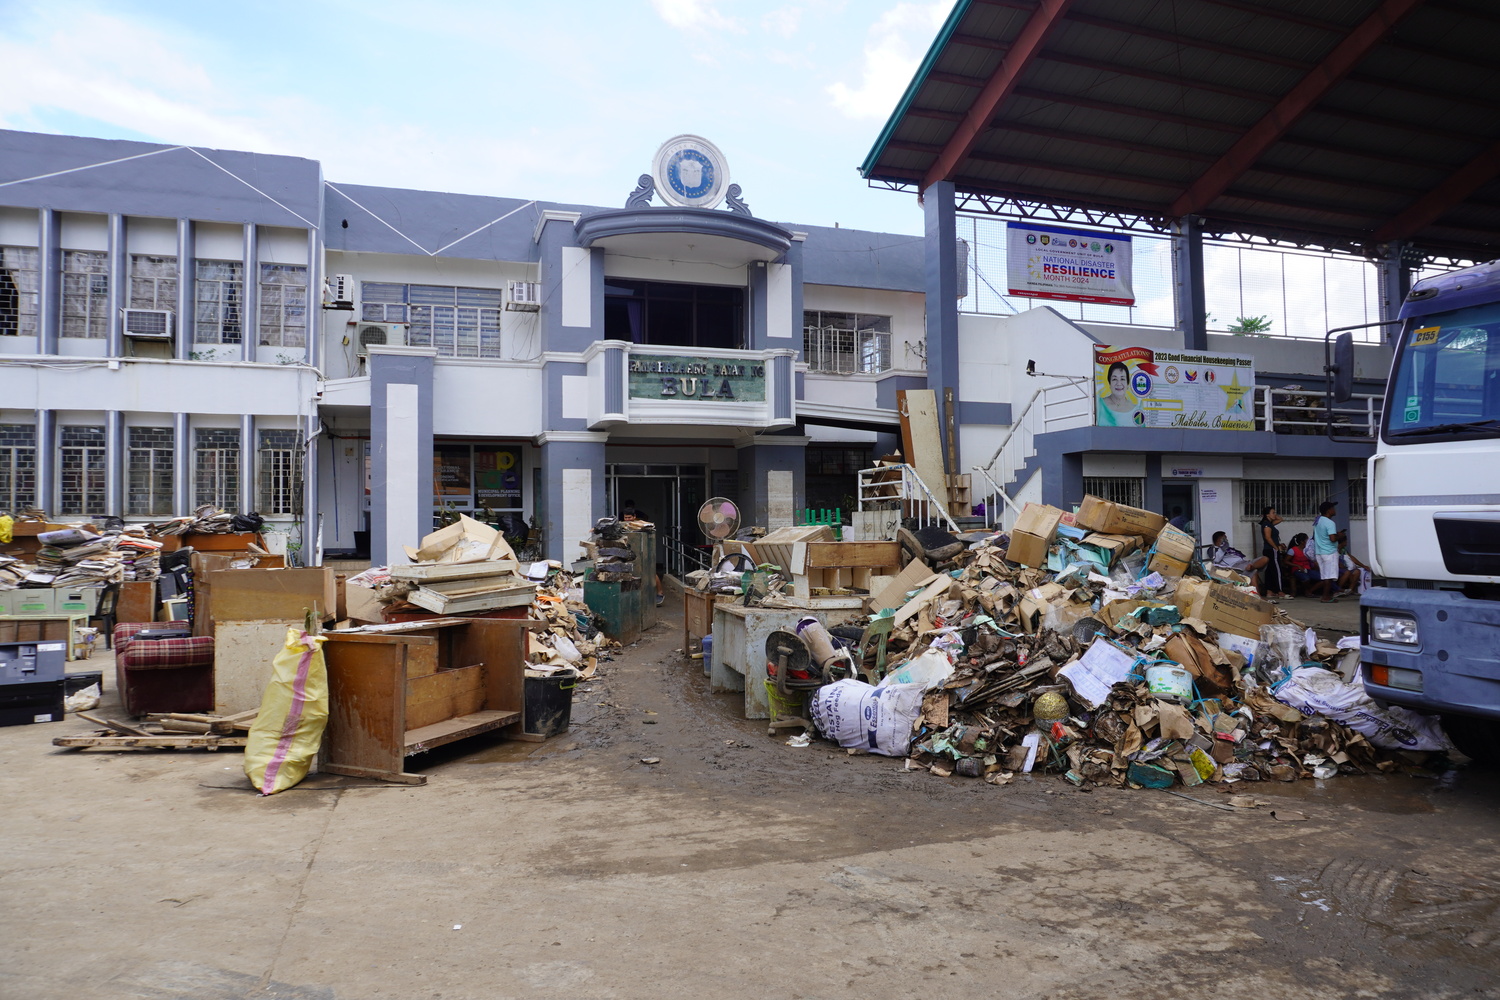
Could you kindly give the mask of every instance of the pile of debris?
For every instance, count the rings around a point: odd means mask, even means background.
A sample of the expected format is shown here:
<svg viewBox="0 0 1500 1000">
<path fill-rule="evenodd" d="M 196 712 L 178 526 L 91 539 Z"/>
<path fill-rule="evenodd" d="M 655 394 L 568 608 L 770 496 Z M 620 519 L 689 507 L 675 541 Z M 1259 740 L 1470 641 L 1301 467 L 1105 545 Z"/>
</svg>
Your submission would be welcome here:
<svg viewBox="0 0 1500 1000">
<path fill-rule="evenodd" d="M 159 577 L 158 555 L 163 543 L 147 537 L 144 529 L 137 527 L 101 534 L 88 527 L 65 527 L 40 533 L 36 537 L 41 546 L 31 563 L 0 556 L 0 589 L 97 586 L 129 580 L 155 580 Z"/>
<path fill-rule="evenodd" d="M 219 509 L 210 504 L 197 506 L 192 516 L 178 517 L 145 525 L 151 533 L 158 536 L 192 534 L 258 533 L 264 528 L 264 518 L 259 514 L 232 514 Z"/>
<path fill-rule="evenodd" d="M 1029 503 L 1011 532 L 970 539 L 945 570 L 931 573 L 918 559 L 904 571 L 898 607 L 871 606 L 873 623 L 889 617 L 889 667 L 880 678 L 846 654 L 847 676 L 813 694 L 812 719 L 844 745 L 873 745 L 874 731 L 864 743 L 845 742 L 847 707 L 885 687 L 878 715 L 901 703 L 909 706 L 910 740 L 886 750 L 938 775 L 960 774 L 1002 783 L 1022 771 L 1057 771 L 1072 783 L 1161 787 L 1250 780 L 1292 780 L 1422 765 L 1429 754 L 1452 748 L 1434 719 L 1398 708 L 1380 709 L 1357 684 L 1358 644 L 1352 637 L 1333 646 L 1256 594 L 1249 578 L 1199 563 L 1193 539 L 1153 513 L 1088 497 L 1076 514 Z M 876 689 L 852 677 L 858 672 L 879 683 Z"/>
</svg>

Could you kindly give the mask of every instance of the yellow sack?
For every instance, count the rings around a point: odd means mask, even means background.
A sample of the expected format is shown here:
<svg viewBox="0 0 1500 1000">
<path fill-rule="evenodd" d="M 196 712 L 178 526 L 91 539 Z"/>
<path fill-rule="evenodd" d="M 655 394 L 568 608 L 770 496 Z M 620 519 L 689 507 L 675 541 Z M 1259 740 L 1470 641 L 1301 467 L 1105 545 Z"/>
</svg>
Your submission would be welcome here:
<svg viewBox="0 0 1500 1000">
<path fill-rule="evenodd" d="M 13 532 L 14 518 L 9 515 L 0 515 L 0 543 L 9 544 L 13 541 Z"/>
<path fill-rule="evenodd" d="M 244 755 L 245 774 L 262 795 L 269 795 L 294 786 L 303 779 L 320 745 L 328 714 L 329 697 L 325 659 L 321 647 L 327 638 L 289 627 L 284 647 L 273 660 L 273 674 L 263 696 L 255 722 L 249 732 Z"/>
</svg>

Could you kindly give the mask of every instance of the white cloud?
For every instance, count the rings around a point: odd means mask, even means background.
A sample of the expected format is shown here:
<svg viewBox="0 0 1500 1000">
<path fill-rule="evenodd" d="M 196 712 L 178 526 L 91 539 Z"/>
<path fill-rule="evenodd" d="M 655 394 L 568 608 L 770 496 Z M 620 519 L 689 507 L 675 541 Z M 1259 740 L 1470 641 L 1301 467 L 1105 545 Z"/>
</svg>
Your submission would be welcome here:
<svg viewBox="0 0 1500 1000">
<path fill-rule="evenodd" d="M 671 26 L 680 30 L 701 31 L 727 30 L 738 32 L 744 29 L 738 20 L 723 15 L 710 0 L 652 0 L 652 5 L 659 16 Z"/>
<path fill-rule="evenodd" d="M 762 27 L 768 32 L 784 38 L 789 38 L 796 34 L 801 24 L 803 9 L 796 6 L 789 6 L 773 10 L 764 15 L 762 19 Z"/>
<path fill-rule="evenodd" d="M 951 7 L 949 0 L 936 0 L 929 3 L 902 2 L 889 10 L 869 29 L 863 53 L 864 59 L 860 83 L 854 87 L 839 80 L 827 88 L 835 109 L 851 119 L 883 119 L 892 112 Z"/>
</svg>

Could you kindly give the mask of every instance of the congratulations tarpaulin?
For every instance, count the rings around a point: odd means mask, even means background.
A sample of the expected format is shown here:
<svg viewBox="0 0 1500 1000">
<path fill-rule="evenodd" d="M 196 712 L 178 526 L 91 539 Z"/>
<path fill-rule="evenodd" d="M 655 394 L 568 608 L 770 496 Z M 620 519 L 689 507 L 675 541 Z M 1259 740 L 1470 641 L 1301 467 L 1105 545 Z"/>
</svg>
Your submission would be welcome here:
<svg viewBox="0 0 1500 1000">
<path fill-rule="evenodd" d="M 1007 227 L 1007 262 L 1009 294 L 1017 296 L 1133 306 L 1135 300 L 1131 280 L 1131 241 L 1128 235 L 1084 231 L 1022 222 L 1008 222 Z"/>
<path fill-rule="evenodd" d="M 1128 426 L 1242 430 L 1254 430 L 1254 359 L 1236 355 L 1155 350 L 1144 347 L 1094 346 L 1095 424 L 1099 426 Z"/>
</svg>

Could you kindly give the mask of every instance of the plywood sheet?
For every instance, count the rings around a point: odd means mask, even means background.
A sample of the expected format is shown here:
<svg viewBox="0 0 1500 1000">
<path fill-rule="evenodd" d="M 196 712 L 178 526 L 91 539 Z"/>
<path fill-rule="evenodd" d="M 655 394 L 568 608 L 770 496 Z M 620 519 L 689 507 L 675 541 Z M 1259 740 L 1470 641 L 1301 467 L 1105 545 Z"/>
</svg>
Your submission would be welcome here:
<svg viewBox="0 0 1500 1000">
<path fill-rule="evenodd" d="M 201 578 L 207 586 L 207 601 L 200 592 L 197 615 L 215 626 L 221 621 L 242 620 L 301 619 L 305 609 L 316 607 L 319 616 L 333 613 L 337 605 L 337 593 L 333 570 L 326 568 L 270 570 L 253 569 L 211 571 Z"/>
<path fill-rule="evenodd" d="M 940 503 L 946 503 L 946 472 L 941 440 L 938 407 L 935 390 L 897 390 L 897 405 L 900 416 L 903 454 L 907 464 L 911 465 L 928 489 Z"/>
<path fill-rule="evenodd" d="M 301 621 L 241 621 L 220 623 L 216 633 L 214 652 L 214 713 L 223 716 L 258 709 L 265 689 L 271 678 L 273 659 L 284 645 L 288 626 L 301 628 Z"/>
</svg>

